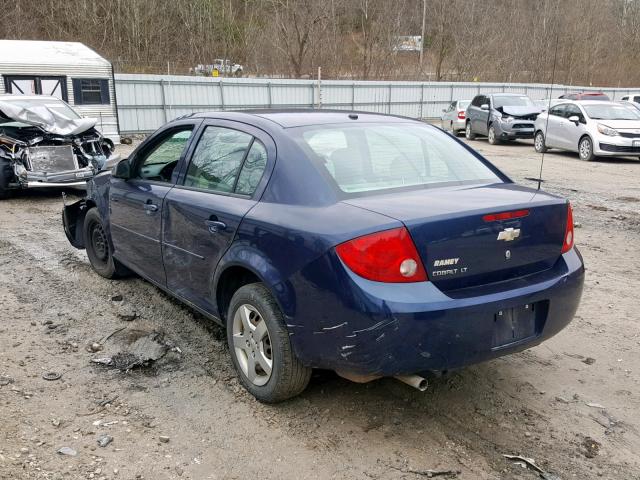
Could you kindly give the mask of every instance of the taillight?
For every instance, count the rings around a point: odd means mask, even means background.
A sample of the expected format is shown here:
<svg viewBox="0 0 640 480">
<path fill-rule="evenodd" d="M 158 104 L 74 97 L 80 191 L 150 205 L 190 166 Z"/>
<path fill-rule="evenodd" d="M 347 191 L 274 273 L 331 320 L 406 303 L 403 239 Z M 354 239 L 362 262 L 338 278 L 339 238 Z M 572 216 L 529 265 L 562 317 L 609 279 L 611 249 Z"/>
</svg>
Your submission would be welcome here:
<svg viewBox="0 0 640 480">
<path fill-rule="evenodd" d="M 567 205 L 567 220 L 565 232 L 563 245 L 561 253 L 565 253 L 569 251 L 573 247 L 574 243 L 574 228 L 572 208 L 570 202 Z"/>
<path fill-rule="evenodd" d="M 461 120 L 465 119 L 465 111 L 459 111 L 458 114 L 458 119 L 462 119 Z"/>
<path fill-rule="evenodd" d="M 414 244 L 406 227 L 401 227 L 359 237 L 343 243 L 335 247 L 340 258 L 353 272 L 362 277 L 373 281 L 395 283 L 420 282 L 428 280 L 427 275 Z"/>
</svg>

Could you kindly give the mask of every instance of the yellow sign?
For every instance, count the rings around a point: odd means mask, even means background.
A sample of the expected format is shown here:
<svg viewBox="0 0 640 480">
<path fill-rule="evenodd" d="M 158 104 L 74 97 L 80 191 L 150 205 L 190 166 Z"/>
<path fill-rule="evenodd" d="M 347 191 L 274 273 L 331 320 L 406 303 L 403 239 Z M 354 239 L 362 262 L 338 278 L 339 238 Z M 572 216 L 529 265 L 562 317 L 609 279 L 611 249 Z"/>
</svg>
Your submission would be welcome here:
<svg viewBox="0 0 640 480">
<path fill-rule="evenodd" d="M 213 77 L 217 77 L 219 76 L 219 72 L 218 70 L 214 68 L 212 71 L 212 75 Z"/>
</svg>

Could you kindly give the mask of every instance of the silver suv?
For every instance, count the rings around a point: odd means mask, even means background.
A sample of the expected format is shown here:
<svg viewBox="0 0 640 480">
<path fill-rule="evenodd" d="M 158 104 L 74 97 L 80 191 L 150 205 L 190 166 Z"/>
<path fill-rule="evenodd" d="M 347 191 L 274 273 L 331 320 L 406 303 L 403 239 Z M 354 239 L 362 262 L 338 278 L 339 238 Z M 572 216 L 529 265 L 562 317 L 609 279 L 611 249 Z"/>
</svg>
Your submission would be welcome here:
<svg viewBox="0 0 640 480">
<path fill-rule="evenodd" d="M 468 140 L 473 140 L 478 135 L 487 136 L 490 144 L 496 144 L 503 140 L 513 140 L 521 138 L 534 138 L 534 123 L 541 110 L 528 96 L 521 94 L 505 93 L 489 94 L 482 94 L 475 97 L 467 108 L 466 117 L 465 135 Z"/>
</svg>

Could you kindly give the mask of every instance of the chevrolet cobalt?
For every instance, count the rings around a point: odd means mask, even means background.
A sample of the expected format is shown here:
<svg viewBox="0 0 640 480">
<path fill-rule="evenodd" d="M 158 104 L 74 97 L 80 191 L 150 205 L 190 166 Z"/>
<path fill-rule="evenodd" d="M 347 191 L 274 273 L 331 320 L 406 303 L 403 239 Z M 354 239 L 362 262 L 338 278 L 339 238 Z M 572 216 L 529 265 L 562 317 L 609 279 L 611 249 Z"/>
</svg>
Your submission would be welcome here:
<svg viewBox="0 0 640 480">
<path fill-rule="evenodd" d="M 64 230 L 74 247 L 85 248 L 94 271 L 108 279 L 134 272 L 225 327 L 230 353 L 241 383 L 260 401 L 275 402 L 295 396 L 306 388 L 313 368 L 329 369 L 358 382 L 392 375 L 423 389 L 424 374 L 457 368 L 529 348 L 558 333 L 573 317 L 581 297 L 584 275 L 583 260 L 574 245 L 572 209 L 565 199 L 517 185 L 478 153 L 438 128 L 410 119 L 368 113 L 285 111 L 199 113 L 172 121 L 145 140 L 109 173 L 88 180 L 87 197 L 63 209 Z"/>
</svg>

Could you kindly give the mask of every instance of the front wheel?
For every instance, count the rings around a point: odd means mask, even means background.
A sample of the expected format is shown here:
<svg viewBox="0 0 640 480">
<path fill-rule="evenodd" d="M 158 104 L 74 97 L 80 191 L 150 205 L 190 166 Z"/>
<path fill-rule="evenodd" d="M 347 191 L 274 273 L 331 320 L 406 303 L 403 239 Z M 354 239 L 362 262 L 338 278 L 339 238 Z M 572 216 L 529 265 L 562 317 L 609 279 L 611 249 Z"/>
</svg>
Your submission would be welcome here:
<svg viewBox="0 0 640 480">
<path fill-rule="evenodd" d="M 547 151 L 547 147 L 546 147 L 544 135 L 542 131 L 538 131 L 535 136 L 534 139 L 534 147 L 536 152 L 539 153 L 544 153 Z"/>
<path fill-rule="evenodd" d="M 281 311 L 271 294 L 262 283 L 254 283 L 242 287 L 233 295 L 227 314 L 226 322 L 228 343 L 233 363 L 240 381 L 245 388 L 260 401 L 267 403 L 276 403 L 293 397 L 301 393 L 309 383 L 311 370 L 300 362 L 293 351 Z"/>
<path fill-rule="evenodd" d="M 593 152 L 593 143 L 589 137 L 584 137 L 579 141 L 578 151 L 580 159 L 586 161 L 591 161 L 595 159 L 595 156 Z"/>
<path fill-rule="evenodd" d="M 500 143 L 500 142 L 496 134 L 495 128 L 493 125 L 489 127 L 488 134 L 488 143 L 492 145 L 496 145 Z"/>
<path fill-rule="evenodd" d="M 93 207 L 87 213 L 85 217 L 83 234 L 88 258 L 94 271 L 105 278 L 112 279 L 125 276 L 130 272 L 114 258 L 113 258 L 109 240 L 103 221 L 97 208 Z"/>
<path fill-rule="evenodd" d="M 476 136 L 475 133 L 473 133 L 471 126 L 471 122 L 467 122 L 466 125 L 465 132 L 465 136 L 467 140 L 475 140 Z"/>
</svg>

